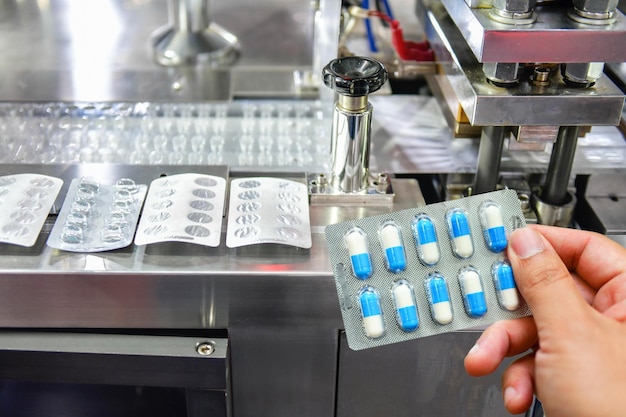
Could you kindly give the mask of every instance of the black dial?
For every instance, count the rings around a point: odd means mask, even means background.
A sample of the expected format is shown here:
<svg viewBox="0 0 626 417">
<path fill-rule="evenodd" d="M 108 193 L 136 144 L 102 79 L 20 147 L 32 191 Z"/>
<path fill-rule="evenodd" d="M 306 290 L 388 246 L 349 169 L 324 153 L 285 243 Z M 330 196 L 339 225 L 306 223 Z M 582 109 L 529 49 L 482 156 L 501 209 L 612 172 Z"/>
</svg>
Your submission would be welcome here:
<svg viewBox="0 0 626 417">
<path fill-rule="evenodd" d="M 387 71 L 381 63 L 374 59 L 363 57 L 346 57 L 333 60 L 324 68 L 322 74 L 325 85 L 343 95 L 354 96 L 364 96 L 379 90 L 383 84 L 387 81 L 388 77 Z"/>
</svg>

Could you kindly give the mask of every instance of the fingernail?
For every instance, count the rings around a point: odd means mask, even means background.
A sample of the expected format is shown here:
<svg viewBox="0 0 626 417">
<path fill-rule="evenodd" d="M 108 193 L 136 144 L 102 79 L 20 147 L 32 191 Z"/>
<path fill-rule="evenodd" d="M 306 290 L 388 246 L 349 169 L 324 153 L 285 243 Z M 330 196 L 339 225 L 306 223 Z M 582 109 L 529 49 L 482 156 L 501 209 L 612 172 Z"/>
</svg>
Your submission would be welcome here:
<svg viewBox="0 0 626 417">
<path fill-rule="evenodd" d="M 544 249 L 544 243 L 540 235 L 535 231 L 529 228 L 519 228 L 511 236 L 510 243 L 509 241 L 511 247 L 520 259 L 527 259 L 543 251 Z"/>
<path fill-rule="evenodd" d="M 508 386 L 505 390 L 503 395 L 504 401 L 505 405 L 516 398 L 518 394 L 515 388 Z"/>
<path fill-rule="evenodd" d="M 474 354 L 479 350 L 479 346 L 477 342 L 468 352 L 467 356 L 469 356 Z"/>
</svg>

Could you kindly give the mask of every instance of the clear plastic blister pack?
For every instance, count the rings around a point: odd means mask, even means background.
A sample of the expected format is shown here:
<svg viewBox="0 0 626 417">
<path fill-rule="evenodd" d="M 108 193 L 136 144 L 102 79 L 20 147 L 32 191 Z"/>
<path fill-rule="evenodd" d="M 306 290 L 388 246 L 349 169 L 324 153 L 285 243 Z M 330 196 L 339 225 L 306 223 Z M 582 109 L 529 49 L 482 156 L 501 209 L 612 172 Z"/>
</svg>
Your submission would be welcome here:
<svg viewBox="0 0 626 417">
<path fill-rule="evenodd" d="M 163 177 L 155 180 L 151 183 L 142 214 L 135 239 L 135 245 L 141 245 L 171 241 L 185 242 L 212 247 L 216 247 L 220 244 L 226 185 L 226 180 L 221 177 L 210 175 L 191 173 L 185 173 Z"/>
<path fill-rule="evenodd" d="M 2 208 L 0 216 L 0 242 L 29 247 L 34 246 L 63 183 L 62 179 L 38 174 L 16 174 L 0 177 L 0 208 Z"/>
<path fill-rule="evenodd" d="M 508 236 L 515 229 L 526 225 L 516 192 L 508 189 L 327 226 L 325 232 L 341 310 L 349 347 L 355 351 L 462 329 L 485 326 L 499 320 L 529 316 L 530 312 L 517 290 L 511 267 L 505 256 Z"/>
<path fill-rule="evenodd" d="M 231 248 L 255 244 L 267 243 L 282 244 L 304 248 L 310 248 L 312 243 L 311 238 L 307 185 L 298 182 L 281 178 L 265 177 L 251 177 L 231 180 L 230 193 L 227 238 L 226 245 Z"/>
<path fill-rule="evenodd" d="M 54 248 L 70 252 L 97 252 L 113 250 L 127 247 L 132 243 L 140 212 L 147 190 L 147 185 L 139 185 L 129 178 L 120 179 L 113 185 L 101 184 L 99 179 L 90 177 L 83 177 L 72 180 L 61 210 L 47 241 L 47 245 Z"/>
</svg>

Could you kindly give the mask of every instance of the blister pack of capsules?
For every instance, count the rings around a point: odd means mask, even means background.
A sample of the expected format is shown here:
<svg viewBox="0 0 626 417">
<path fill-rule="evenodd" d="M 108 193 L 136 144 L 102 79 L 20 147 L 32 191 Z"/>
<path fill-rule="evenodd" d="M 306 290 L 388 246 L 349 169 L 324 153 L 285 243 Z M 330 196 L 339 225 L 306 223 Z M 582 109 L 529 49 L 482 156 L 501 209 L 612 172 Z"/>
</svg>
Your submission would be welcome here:
<svg viewBox="0 0 626 417">
<path fill-rule="evenodd" d="M 0 242 L 29 247 L 35 244 L 45 221 L 63 184 L 62 179 L 38 174 L 17 174 L 0 177 Z"/>
<path fill-rule="evenodd" d="M 310 226 L 308 195 L 308 190 L 306 184 L 281 178 L 265 177 L 247 178 L 235 179 L 231 181 L 229 206 L 228 225 L 226 245 L 231 248 L 264 243 L 282 244 L 304 248 L 310 248 L 312 244 Z"/>
<path fill-rule="evenodd" d="M 530 311 L 518 292 L 511 267 L 505 255 L 509 235 L 515 229 L 526 225 L 516 191 L 508 189 L 327 226 L 325 232 L 339 301 L 349 347 L 355 351 L 457 330 L 485 326 L 497 321 L 530 315 Z"/>
<path fill-rule="evenodd" d="M 216 176 L 192 173 L 186 173 L 163 177 L 155 180 L 151 183 L 137 231 L 134 244 L 141 245 L 171 241 L 184 242 L 213 247 L 219 246 L 221 237 L 222 222 L 226 189 L 226 179 Z"/>
<path fill-rule="evenodd" d="M 120 179 L 113 185 L 101 184 L 99 179 L 91 177 L 83 177 L 72 180 L 61 210 L 47 241 L 47 245 L 54 248 L 70 252 L 97 252 L 113 250 L 127 247 L 132 243 L 140 212 L 147 190 L 147 186 L 137 184 L 131 179 L 126 178 Z"/>
</svg>

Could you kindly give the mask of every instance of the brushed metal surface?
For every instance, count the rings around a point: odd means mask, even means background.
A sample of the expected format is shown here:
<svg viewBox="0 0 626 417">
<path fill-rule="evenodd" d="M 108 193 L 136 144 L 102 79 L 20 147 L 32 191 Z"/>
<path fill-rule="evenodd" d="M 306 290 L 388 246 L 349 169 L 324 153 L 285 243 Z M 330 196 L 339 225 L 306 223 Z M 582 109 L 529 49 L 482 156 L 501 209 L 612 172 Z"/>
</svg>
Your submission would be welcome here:
<svg viewBox="0 0 626 417">
<path fill-rule="evenodd" d="M 422 417 L 447 416 L 503 417 L 509 415 L 503 405 L 500 381 L 501 370 L 485 378 L 473 378 L 467 375 L 463 367 L 463 358 L 479 336 L 480 332 L 458 332 L 439 335 L 363 351 L 350 351 L 343 333 L 340 339 L 337 404 L 337 417 L 366 416 Z"/>
<path fill-rule="evenodd" d="M 231 249 L 225 247 L 211 248 L 188 244 L 170 243 L 131 247 L 117 251 L 86 254 L 59 251 L 45 246 L 46 232 L 42 234 L 34 247 L 26 248 L 3 245 L 0 255 L 0 327 L 108 328 L 170 328 L 187 329 L 228 328 L 232 326 L 255 324 L 269 326 L 280 323 L 295 326 L 302 325 L 302 320 L 321 328 L 342 328 L 323 230 L 327 224 L 414 206 L 424 202 L 415 180 L 395 180 L 397 200 L 393 206 L 351 207 L 311 207 L 312 249 L 306 250 L 278 245 L 262 245 Z M 58 167 L 46 165 L 42 172 L 70 177 L 88 172 L 92 175 L 107 172 L 112 179 L 121 175 L 146 181 L 148 176 L 158 177 L 163 174 L 180 172 L 186 167 L 136 167 L 84 166 Z M 22 170 L 34 167 L 21 165 Z"/>
</svg>

